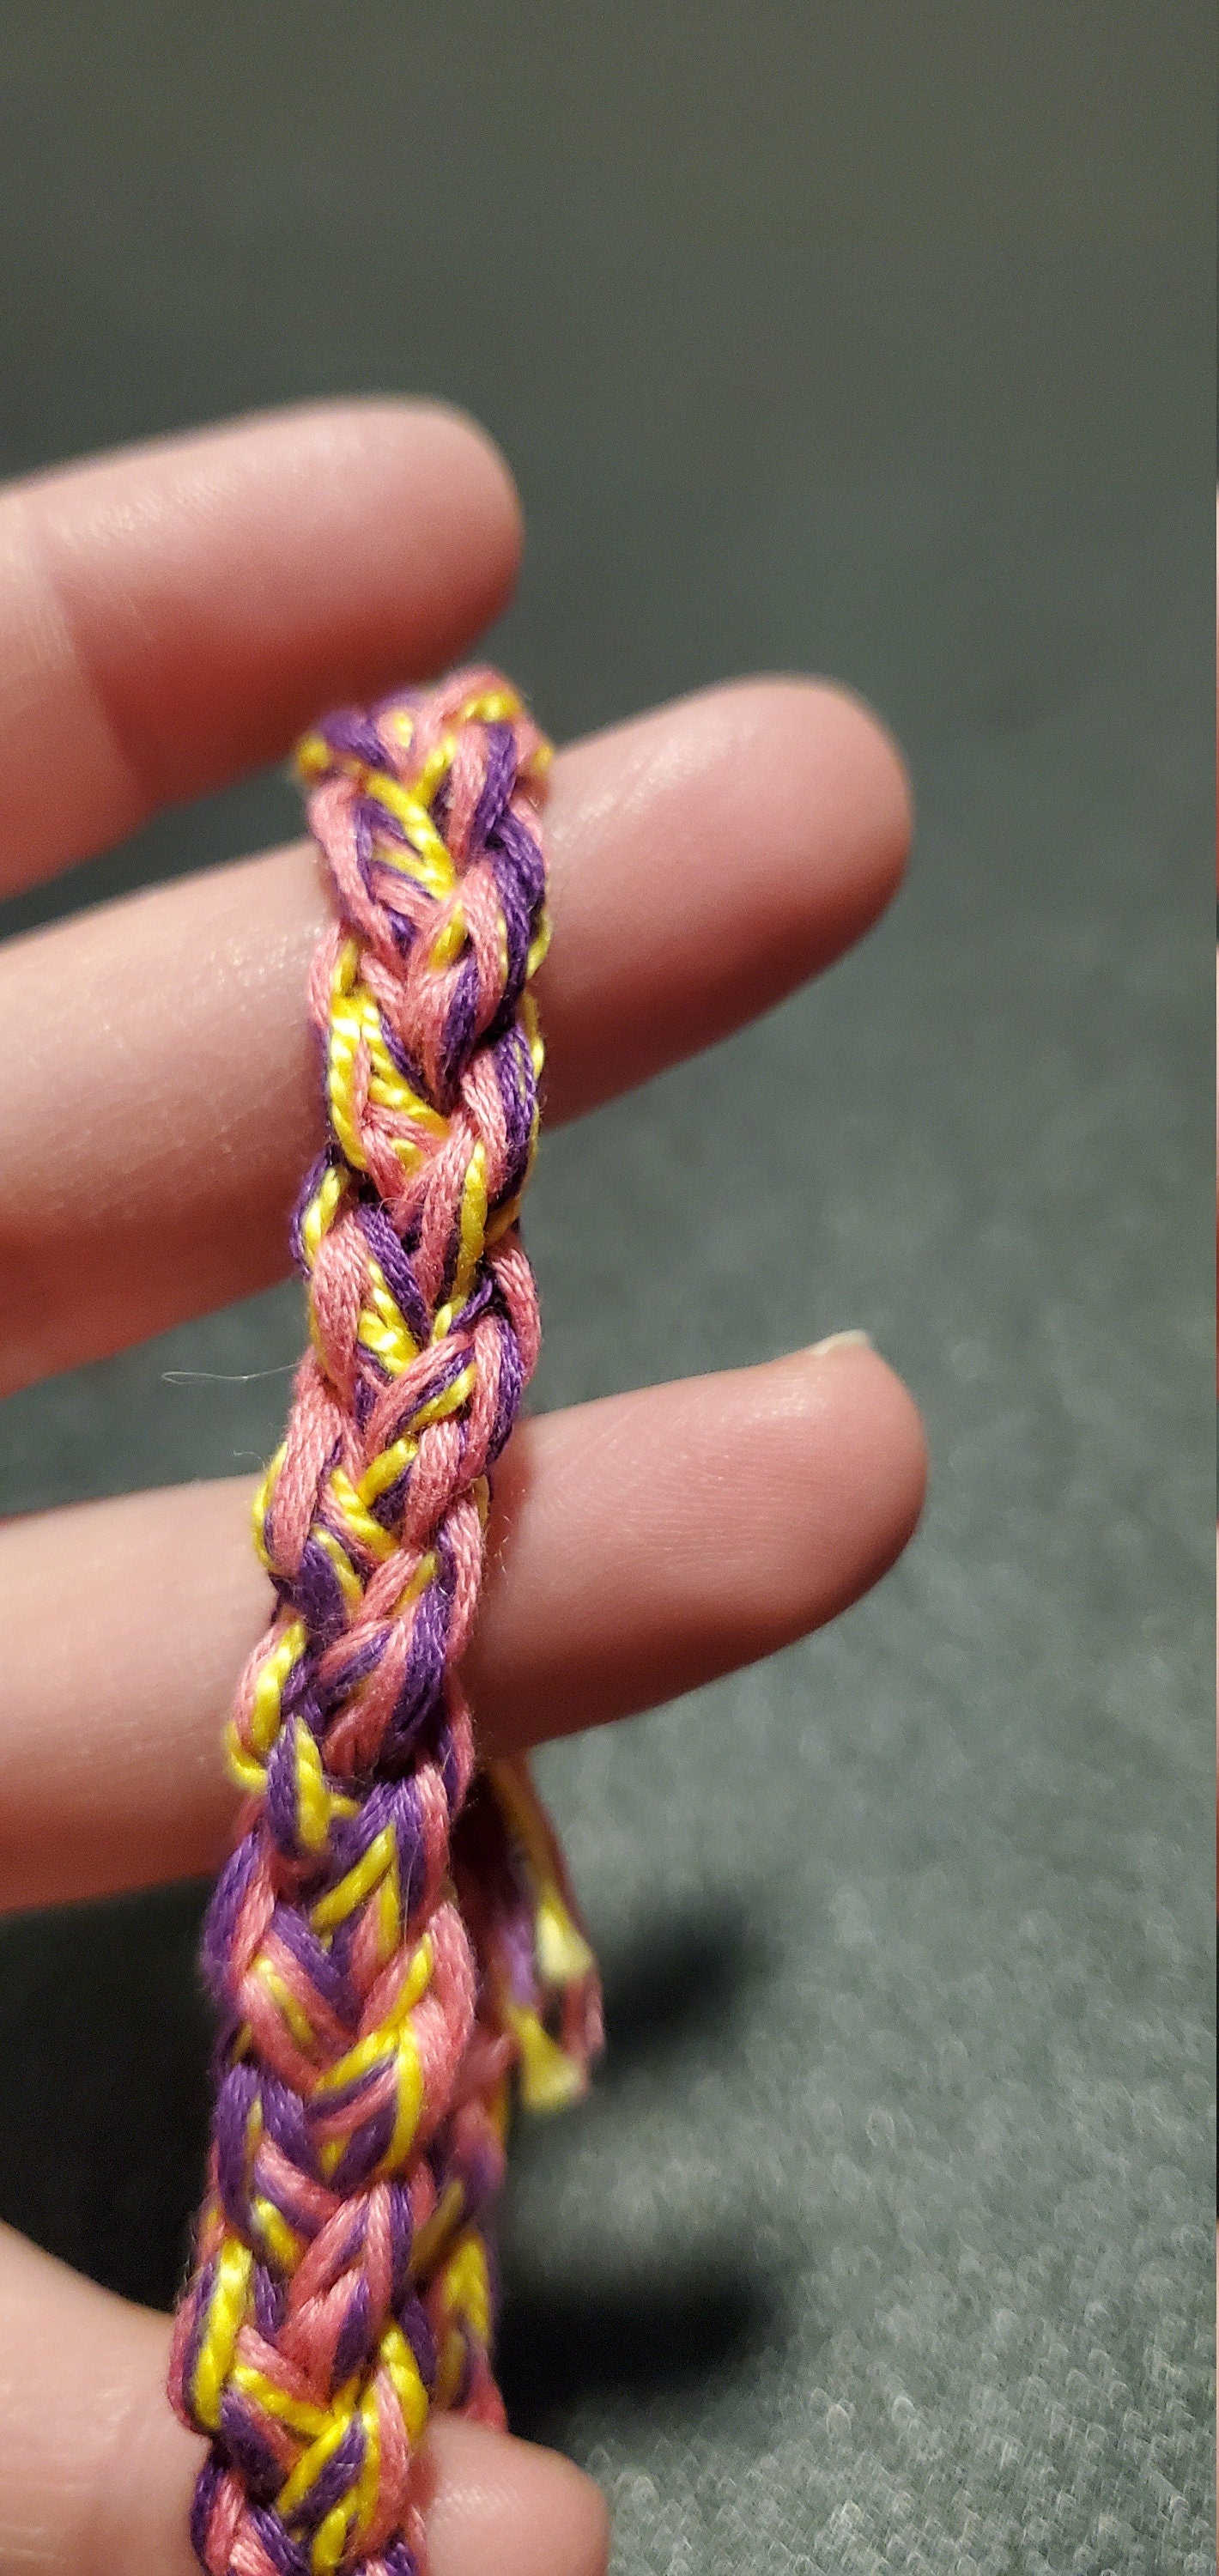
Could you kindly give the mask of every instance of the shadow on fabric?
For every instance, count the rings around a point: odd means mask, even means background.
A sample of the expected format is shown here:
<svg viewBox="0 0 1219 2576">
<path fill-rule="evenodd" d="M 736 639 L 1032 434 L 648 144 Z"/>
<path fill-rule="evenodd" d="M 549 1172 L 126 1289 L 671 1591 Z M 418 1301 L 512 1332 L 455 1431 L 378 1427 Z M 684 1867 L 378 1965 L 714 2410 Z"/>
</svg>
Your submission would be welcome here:
<svg viewBox="0 0 1219 2576">
<path fill-rule="evenodd" d="M 40 2245 L 120 2294 L 162 2309 L 173 2306 L 186 2264 L 190 2220 L 200 2189 L 207 2129 L 211 2019 L 195 1965 L 206 1888 L 191 1885 L 13 1919 L 0 1928 L 0 2130 L 6 2141 L 0 2215 Z M 635 2249 L 611 2277 L 580 2275 L 541 2284 L 521 2259 L 507 2258 L 496 2364 L 515 2431 L 553 2440 L 584 2397 L 616 2394 L 640 2402 L 688 2389 L 782 2340 L 782 2307 L 774 2287 L 734 2249 L 704 2243 L 658 2265 Z M 654 1921 L 611 1963 L 605 1986 L 610 2049 L 594 2081 L 593 2116 L 659 2062 L 679 2088 L 687 2064 L 705 2064 L 727 2045 L 746 1995 L 766 1967 L 756 1936 L 736 1908 L 711 1908 L 676 1919 Z M 562 2122 L 552 2134 L 561 2171 Z"/>
</svg>

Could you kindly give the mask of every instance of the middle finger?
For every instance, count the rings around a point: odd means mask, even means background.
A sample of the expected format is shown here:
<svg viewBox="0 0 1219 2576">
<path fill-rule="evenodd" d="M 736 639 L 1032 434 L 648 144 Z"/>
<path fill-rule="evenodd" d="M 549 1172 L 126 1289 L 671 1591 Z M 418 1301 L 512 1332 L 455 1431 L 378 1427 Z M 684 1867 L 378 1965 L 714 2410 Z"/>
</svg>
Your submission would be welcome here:
<svg viewBox="0 0 1219 2576">
<path fill-rule="evenodd" d="M 834 1615 L 876 1580 L 907 1540 L 921 1504 L 924 1458 L 919 1418 L 905 1389 L 873 1351 L 844 1341 L 748 1369 L 612 1397 L 521 1424 L 497 1470 L 486 1583 L 465 1669 L 484 1749 L 501 1751 L 634 1712 L 779 1648 Z M 0 1731 L 0 1911 L 212 1869 L 230 1840 L 235 1800 L 218 1757 L 219 1730 L 238 1666 L 265 1622 L 270 1594 L 249 1542 L 249 1485 L 223 1481 L 43 1514 L 0 1531 L 0 1621 L 6 1641 L 4 1716 Z"/>
<path fill-rule="evenodd" d="M 288 1207 L 317 1139 L 318 1089 L 305 1013 L 306 964 L 326 907 L 320 869 L 306 844 L 140 895 L 13 943 L 0 956 L 0 1352 L 0 1392 L 115 1349 L 265 1286 L 285 1271 Z M 555 944 L 538 983 L 548 1049 L 547 1116 L 570 1117 L 724 1035 L 775 1002 L 860 935 L 895 890 L 910 828 L 904 773 L 879 724 L 839 690 L 782 680 L 711 691 L 575 747 L 557 760 L 548 821 Z"/>
</svg>

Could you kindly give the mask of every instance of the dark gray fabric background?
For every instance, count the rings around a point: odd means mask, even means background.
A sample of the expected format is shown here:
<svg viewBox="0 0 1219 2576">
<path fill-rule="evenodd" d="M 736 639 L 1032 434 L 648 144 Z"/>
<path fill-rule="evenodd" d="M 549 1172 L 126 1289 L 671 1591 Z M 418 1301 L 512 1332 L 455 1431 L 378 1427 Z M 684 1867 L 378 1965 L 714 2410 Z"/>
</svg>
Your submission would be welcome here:
<svg viewBox="0 0 1219 2576">
<path fill-rule="evenodd" d="M 934 1489 L 921 1537 L 875 1598 L 807 1647 L 630 1727 L 569 1745 L 543 1765 L 606 1964 L 612 2053 L 591 2107 L 523 2140 L 509 2223 L 504 2369 L 517 2425 L 563 2443 L 606 2483 L 623 2576 L 1008 2576 L 1213 2567 L 1208 2378 L 1211 2290 L 1207 1636 L 1210 1118 L 1203 1040 L 1209 973 L 1209 429 L 1199 377 L 1209 333 L 1210 12 L 1188 0 L 663 7 L 281 0 L 96 7 L 10 3 L 1 37 L 5 468 L 308 392 L 419 386 L 470 404 L 501 438 L 522 482 L 533 535 L 524 586 L 495 644 L 560 737 L 715 676 L 770 666 L 834 670 L 874 699 L 909 747 L 921 813 L 909 891 L 860 953 L 749 1034 L 544 1146 L 529 1227 L 549 1325 L 542 1402 L 758 1358 L 843 1325 L 867 1325 L 926 1408 Z M 178 2275 L 205 2120 L 205 2031 L 191 1970 L 198 1890 L 8 1926 L 0 1940 L 3 2213 L 104 2281 L 167 2303 Z M 0 1415 L 3 1508 L 230 1471 L 275 1440 L 288 1380 L 177 1383 L 167 1371 L 281 1371 L 301 1331 L 288 1288 L 7 1403 Z M 273 778 L 176 817 L 9 913 L 10 927 L 292 830 L 291 797 Z"/>
</svg>

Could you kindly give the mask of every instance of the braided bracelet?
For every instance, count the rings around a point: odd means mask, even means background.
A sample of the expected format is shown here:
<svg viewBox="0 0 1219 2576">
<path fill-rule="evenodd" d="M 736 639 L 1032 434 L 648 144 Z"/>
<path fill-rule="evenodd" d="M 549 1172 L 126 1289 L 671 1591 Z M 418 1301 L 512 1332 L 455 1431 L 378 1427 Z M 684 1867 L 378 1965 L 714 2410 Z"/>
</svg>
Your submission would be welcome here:
<svg viewBox="0 0 1219 2576">
<path fill-rule="evenodd" d="M 515 1223 L 536 1140 L 542 1050 L 529 983 L 547 942 L 539 815 L 550 751 L 511 688 L 480 669 L 325 723 L 298 747 L 311 827 L 328 864 L 338 917 L 317 948 L 309 1001 L 323 1056 L 329 1139 L 300 1196 L 292 1247 L 308 1287 L 311 1344 L 298 1369 L 286 1436 L 255 1499 L 255 1541 L 278 1596 L 273 1619 L 241 1678 L 226 1743 L 245 1801 L 237 1846 L 216 1887 L 204 1934 L 204 1970 L 222 2016 L 208 2188 L 172 2347 L 170 2397 L 182 2421 L 211 2438 L 192 2507 L 191 2538 L 208 2576 L 423 2576 L 418 2447 L 433 2407 L 503 2424 L 489 2353 L 494 2299 L 486 2221 L 500 2179 L 513 2080 L 528 2104 L 556 2105 L 581 2090 L 601 2034 L 598 1984 L 550 1828 L 521 1761 L 478 1762 L 459 1669 L 479 1594 L 491 1466 L 506 1442 L 539 1348 L 536 1290 Z"/>
</svg>

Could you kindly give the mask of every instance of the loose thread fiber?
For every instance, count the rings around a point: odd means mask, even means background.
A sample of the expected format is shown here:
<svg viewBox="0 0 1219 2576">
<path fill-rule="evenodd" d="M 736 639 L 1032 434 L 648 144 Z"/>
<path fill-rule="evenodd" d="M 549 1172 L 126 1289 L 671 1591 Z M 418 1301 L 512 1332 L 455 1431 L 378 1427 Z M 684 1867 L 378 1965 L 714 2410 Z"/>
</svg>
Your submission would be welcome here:
<svg viewBox="0 0 1219 2576">
<path fill-rule="evenodd" d="M 311 1343 L 297 1373 L 286 1436 L 255 1499 L 255 1540 L 277 1594 L 273 1619 L 240 1680 L 226 1745 L 245 1803 L 237 1846 L 216 1887 L 204 1934 L 204 1970 L 222 2016 L 209 2176 L 191 2279 L 174 2326 L 169 2395 L 182 2420 L 211 2438 L 193 2503 L 191 2538 L 208 2576 L 424 2576 L 418 2449 L 433 2408 L 503 2423 L 489 2356 L 495 2302 L 487 2216 L 501 2178 L 511 2092 L 544 2107 L 579 2093 L 601 2034 L 598 1984 L 552 1834 L 522 1761 L 479 1764 L 459 1669 L 479 1596 L 491 1465 L 506 1442 L 539 1347 L 536 1290 L 515 1223 L 536 1140 L 542 1049 L 529 981 L 547 945 L 540 815 L 549 750 L 513 691 L 492 671 L 477 670 L 325 723 L 298 747 L 311 827 L 329 866 L 338 917 L 314 957 L 309 1008 L 321 1045 L 329 1137 L 298 1202 L 292 1247 L 308 1286 Z"/>
</svg>

